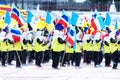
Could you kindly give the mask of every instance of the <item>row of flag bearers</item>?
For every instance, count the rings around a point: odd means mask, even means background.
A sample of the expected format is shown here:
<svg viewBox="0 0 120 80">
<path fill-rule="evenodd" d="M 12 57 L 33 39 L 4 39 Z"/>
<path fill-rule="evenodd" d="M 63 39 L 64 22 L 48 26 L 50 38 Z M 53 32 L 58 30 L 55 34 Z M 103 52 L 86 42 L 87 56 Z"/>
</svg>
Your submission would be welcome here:
<svg viewBox="0 0 120 80">
<path fill-rule="evenodd" d="M 2 66 L 6 66 L 6 60 L 9 65 L 12 65 L 12 61 L 13 61 L 15 57 L 16 63 L 16 67 L 21 67 L 22 65 L 26 65 L 27 63 L 26 61 L 28 60 L 28 63 L 32 63 L 35 58 L 35 65 L 39 67 L 41 67 L 41 63 L 44 62 L 45 56 L 46 54 L 47 56 L 47 61 L 49 61 L 50 57 L 51 56 L 52 60 L 52 67 L 56 69 L 58 69 L 59 64 L 64 67 L 67 65 L 75 65 L 76 69 L 80 67 L 81 58 L 83 57 L 85 62 L 90 65 L 92 60 L 93 61 L 95 67 L 99 67 L 103 59 L 104 56 L 105 58 L 105 66 L 110 68 L 111 60 L 113 61 L 113 65 L 112 67 L 113 69 L 117 69 L 118 61 L 119 63 L 120 53 L 119 55 L 120 47 L 120 42 L 115 36 L 110 38 L 109 37 L 109 41 L 107 41 L 107 36 L 105 40 L 101 40 L 101 38 L 96 38 L 92 39 L 91 36 L 83 37 L 88 34 L 83 34 L 82 30 L 79 30 L 76 35 L 76 47 L 77 48 L 73 49 L 74 46 L 71 46 L 66 40 L 67 35 L 63 32 L 61 31 L 55 30 L 53 34 L 50 34 L 44 35 L 45 33 L 43 35 L 44 30 L 40 30 L 38 29 L 35 31 L 33 31 L 29 32 L 25 31 L 22 33 L 20 42 L 17 42 L 13 40 L 13 37 L 9 31 L 5 32 L 1 29 L 0 34 L 0 41 L 1 59 L 1 64 Z M 50 56 L 50 50 L 52 53 Z"/>
</svg>

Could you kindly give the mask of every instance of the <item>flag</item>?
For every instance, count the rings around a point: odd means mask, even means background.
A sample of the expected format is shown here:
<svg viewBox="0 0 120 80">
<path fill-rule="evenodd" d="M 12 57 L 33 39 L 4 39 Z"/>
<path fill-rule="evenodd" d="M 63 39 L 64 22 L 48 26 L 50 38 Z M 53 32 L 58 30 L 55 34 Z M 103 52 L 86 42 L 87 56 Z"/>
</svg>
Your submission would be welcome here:
<svg viewBox="0 0 120 80">
<path fill-rule="evenodd" d="M 11 20 L 10 13 L 7 11 L 6 10 L 5 19 L 4 20 L 6 24 L 10 24 Z"/>
<path fill-rule="evenodd" d="M 4 29 L 6 26 L 5 21 L 4 23 L 4 19 L 1 19 L 0 22 L 0 28 Z"/>
<path fill-rule="evenodd" d="M 118 23 L 118 19 L 116 18 L 114 27 L 116 28 L 114 29 L 118 29 L 118 25 L 119 27 Z"/>
<path fill-rule="evenodd" d="M 64 27 L 62 28 L 67 28 L 68 27 L 68 23 L 69 19 L 67 15 L 63 14 L 61 18 L 57 21 L 56 25 L 59 24 L 60 24 Z"/>
<path fill-rule="evenodd" d="M 91 20 L 91 26 L 93 30 L 90 31 L 92 31 L 92 35 L 95 35 L 97 32 L 97 27 L 95 23 L 93 17 Z"/>
<path fill-rule="evenodd" d="M 76 26 L 77 20 L 78 22 L 79 15 L 74 12 L 72 12 L 71 23 L 72 25 Z"/>
<path fill-rule="evenodd" d="M 30 24 L 32 20 L 33 16 L 33 14 L 28 10 L 27 22 Z"/>
<path fill-rule="evenodd" d="M 98 16 L 94 21 L 96 25 L 98 30 L 104 29 L 105 27 L 103 19 L 101 16 Z"/>
<path fill-rule="evenodd" d="M 67 35 L 66 39 L 70 45 L 73 46 L 74 50 L 75 48 L 76 36 L 76 34 L 75 27 L 71 26 L 67 34 Z"/>
<path fill-rule="evenodd" d="M 95 9 L 94 14 L 92 16 L 95 20 L 97 17 L 98 15 L 99 17 L 99 14 L 97 10 L 98 9 Z"/>
<path fill-rule="evenodd" d="M 47 24 L 51 24 L 52 17 L 51 16 L 49 12 L 47 11 L 45 23 L 46 21 Z"/>
<path fill-rule="evenodd" d="M 88 33 L 86 32 L 90 29 L 88 27 L 84 27 L 84 30 L 83 28 L 84 33 Z"/>
<path fill-rule="evenodd" d="M 101 34 L 101 39 L 104 40 L 106 36 L 107 37 L 110 35 L 106 32 L 103 32 L 103 30 Z"/>
<path fill-rule="evenodd" d="M 33 30 L 32 26 L 30 24 L 29 22 L 28 25 L 27 24 L 29 31 Z"/>
<path fill-rule="evenodd" d="M 11 18 L 15 19 L 18 23 L 19 24 L 21 25 L 19 26 L 24 26 L 24 25 L 26 22 L 24 18 L 20 12 L 16 7 L 15 5 L 12 5 Z"/>
<path fill-rule="evenodd" d="M 111 33 L 111 31 L 109 27 L 106 27 L 106 31 L 109 33 Z"/>
<path fill-rule="evenodd" d="M 106 13 L 105 24 L 106 26 L 110 26 L 111 22 L 111 18 L 109 14 L 110 13 Z"/>
<path fill-rule="evenodd" d="M 5 32 L 7 32 L 9 30 L 7 25 L 3 30 Z"/>
<path fill-rule="evenodd" d="M 57 24 L 56 26 L 55 24 L 55 29 L 58 30 L 63 30 L 65 28 L 61 25 L 63 24 Z"/>
<path fill-rule="evenodd" d="M 46 24 L 46 22 L 41 20 L 39 20 L 36 25 L 36 29 L 37 28 L 41 30 L 44 28 L 45 28 Z"/>
<path fill-rule="evenodd" d="M 54 26 L 49 24 L 47 24 L 46 27 L 47 31 L 52 32 L 54 28 Z"/>
<path fill-rule="evenodd" d="M 21 31 L 18 29 L 12 28 L 14 29 L 10 29 L 10 31 L 12 35 L 14 42 L 20 42 L 21 38 L 20 39 L 21 35 Z"/>
</svg>

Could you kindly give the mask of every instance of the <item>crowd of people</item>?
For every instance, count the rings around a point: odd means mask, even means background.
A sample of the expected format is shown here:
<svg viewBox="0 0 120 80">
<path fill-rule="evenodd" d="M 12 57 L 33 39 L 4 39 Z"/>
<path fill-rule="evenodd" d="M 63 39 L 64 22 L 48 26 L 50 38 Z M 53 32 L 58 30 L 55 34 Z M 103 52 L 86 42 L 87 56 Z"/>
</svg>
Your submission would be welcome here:
<svg viewBox="0 0 120 80">
<path fill-rule="evenodd" d="M 103 41 L 100 36 L 99 38 L 101 32 L 97 32 L 96 35 L 98 37 L 94 38 L 89 34 L 84 34 L 84 33 L 82 29 L 83 28 L 77 27 L 76 34 L 76 47 L 77 48 L 73 49 L 74 46 L 71 46 L 69 42 L 66 39 L 67 35 L 62 32 L 63 31 L 54 30 L 53 33 L 48 33 L 46 29 L 41 30 L 37 29 L 36 31 L 27 31 L 27 30 L 22 33 L 20 42 L 18 42 L 14 41 L 13 37 L 9 29 L 6 32 L 1 29 L 0 30 L 0 54 L 1 66 L 5 67 L 11 65 L 13 65 L 12 61 L 15 60 L 16 62 L 16 66 L 17 68 L 21 68 L 22 65 L 34 64 L 39 67 L 42 67 L 42 63 L 45 63 L 49 62 L 50 59 L 52 59 L 52 68 L 57 69 L 59 69 L 59 63 L 61 67 L 66 67 L 70 65 L 72 65 L 76 67 L 76 68 L 80 68 L 81 59 L 83 58 L 84 63 L 89 64 L 94 63 L 94 67 L 97 68 L 101 66 L 101 62 L 103 61 L 103 58 L 105 58 L 105 66 L 108 67 L 112 67 L 113 69 L 117 69 L 118 64 L 120 60 L 120 41 L 116 36 L 112 37 L 106 36 Z M 113 65 L 111 65 L 111 63 L 113 60 Z M 34 62 L 35 60 L 35 64 Z"/>
</svg>

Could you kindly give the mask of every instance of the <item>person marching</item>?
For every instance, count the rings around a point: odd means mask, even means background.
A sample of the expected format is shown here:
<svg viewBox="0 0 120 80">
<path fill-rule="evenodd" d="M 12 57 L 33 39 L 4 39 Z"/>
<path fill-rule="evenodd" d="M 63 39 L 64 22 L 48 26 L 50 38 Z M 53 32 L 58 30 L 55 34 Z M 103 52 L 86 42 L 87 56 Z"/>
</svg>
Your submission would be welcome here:
<svg viewBox="0 0 120 80">
<path fill-rule="evenodd" d="M 65 42 L 66 44 L 65 39 L 66 37 L 62 31 L 59 33 L 58 43 L 59 41 L 59 48 L 61 49 L 60 56 L 60 62 L 61 64 L 60 65 L 64 67 L 63 62 L 64 64 L 63 59 L 64 61 L 65 51 Z"/>
<path fill-rule="evenodd" d="M 80 68 L 80 64 L 82 55 L 82 40 L 80 36 L 80 33 L 78 33 L 77 36 L 77 40 L 75 52 L 75 66 L 76 68 Z"/>
<path fill-rule="evenodd" d="M 34 45 L 35 55 L 35 65 L 39 67 L 41 67 L 41 65 L 43 58 L 43 45 L 42 47 L 43 40 L 43 36 L 40 34 L 43 33 L 39 30 L 37 30 L 34 41 Z"/>
<path fill-rule="evenodd" d="M 1 45 L 0 43 L 1 47 L 1 62 L 3 67 L 6 67 L 5 63 L 7 54 L 7 37 L 6 39 L 7 33 L 2 30 L 0 33 Z"/>
<path fill-rule="evenodd" d="M 8 61 L 7 59 L 8 65 L 13 65 L 12 62 L 12 60 L 14 60 L 15 51 L 14 50 L 14 44 L 12 36 L 10 32 L 9 32 L 7 36 L 8 40 L 7 44 L 8 48 Z"/>
<path fill-rule="evenodd" d="M 100 44 L 101 39 L 97 40 L 99 39 L 95 39 L 95 41 L 93 43 L 93 53 L 94 63 L 94 67 L 99 67 L 100 64 L 99 61 L 100 56 L 98 55 L 100 54 L 101 42 Z"/>
<path fill-rule="evenodd" d="M 28 57 L 28 62 L 30 65 L 33 61 L 34 54 L 33 51 L 33 44 L 32 46 L 33 42 L 33 36 L 32 32 L 29 32 L 27 35 L 27 45 Z"/>
<path fill-rule="evenodd" d="M 111 62 L 111 58 L 110 47 L 109 41 L 106 39 L 109 37 L 105 37 L 103 46 L 104 50 L 105 62 L 105 67 L 110 67 Z"/>
<path fill-rule="evenodd" d="M 117 48 L 118 50 L 117 45 L 117 40 L 114 38 L 110 38 L 110 51 L 112 55 L 113 64 L 112 68 L 115 69 L 117 69 L 118 64 L 119 60 L 119 54 Z M 118 45 L 119 45 L 119 44 L 118 43 Z"/>
<path fill-rule="evenodd" d="M 22 35 L 22 65 L 26 65 L 27 57 L 28 54 L 27 49 L 27 41 L 26 37 L 27 35 L 27 31 L 24 31 Z"/>
<path fill-rule="evenodd" d="M 59 32 L 60 31 L 56 30 L 55 29 L 52 42 L 51 46 L 52 52 L 52 68 L 57 69 L 58 69 L 58 68 L 60 57 L 61 48 L 60 50 L 59 47 L 60 44 L 58 40 L 59 36 Z"/>
<path fill-rule="evenodd" d="M 21 68 L 22 62 L 22 48 L 21 41 L 14 41 L 14 47 L 16 58 L 16 66 L 17 68 Z"/>
</svg>

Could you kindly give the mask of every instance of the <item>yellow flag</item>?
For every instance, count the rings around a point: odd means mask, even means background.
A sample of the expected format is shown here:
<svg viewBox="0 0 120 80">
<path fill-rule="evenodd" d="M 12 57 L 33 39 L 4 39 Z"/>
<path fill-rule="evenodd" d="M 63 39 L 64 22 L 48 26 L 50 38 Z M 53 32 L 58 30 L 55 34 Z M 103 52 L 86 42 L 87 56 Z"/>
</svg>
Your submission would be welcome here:
<svg viewBox="0 0 120 80">
<path fill-rule="evenodd" d="M 11 27 L 15 27 L 18 23 L 15 19 L 11 19 Z"/>
<path fill-rule="evenodd" d="M 114 31 L 114 27 L 113 26 L 109 26 L 109 29 L 112 31 Z"/>
<path fill-rule="evenodd" d="M 118 29 L 120 29 L 120 24 L 118 24 Z"/>
<path fill-rule="evenodd" d="M 1 19 L 0 22 L 0 28 L 4 29 L 6 26 L 6 25 L 3 19 Z"/>
<path fill-rule="evenodd" d="M 87 27 L 88 27 L 88 24 L 85 20 L 82 24 L 82 28 Z"/>
<path fill-rule="evenodd" d="M 39 20 L 36 25 L 36 29 L 37 28 L 41 30 L 44 28 L 45 28 L 46 24 L 45 21 Z"/>
<path fill-rule="evenodd" d="M 27 23 L 23 26 L 20 26 L 22 27 L 20 28 L 24 30 L 28 28 L 28 24 Z"/>
<path fill-rule="evenodd" d="M 54 28 L 54 26 L 49 24 L 48 25 L 47 23 L 46 28 L 49 32 L 53 32 L 52 31 Z"/>
</svg>

